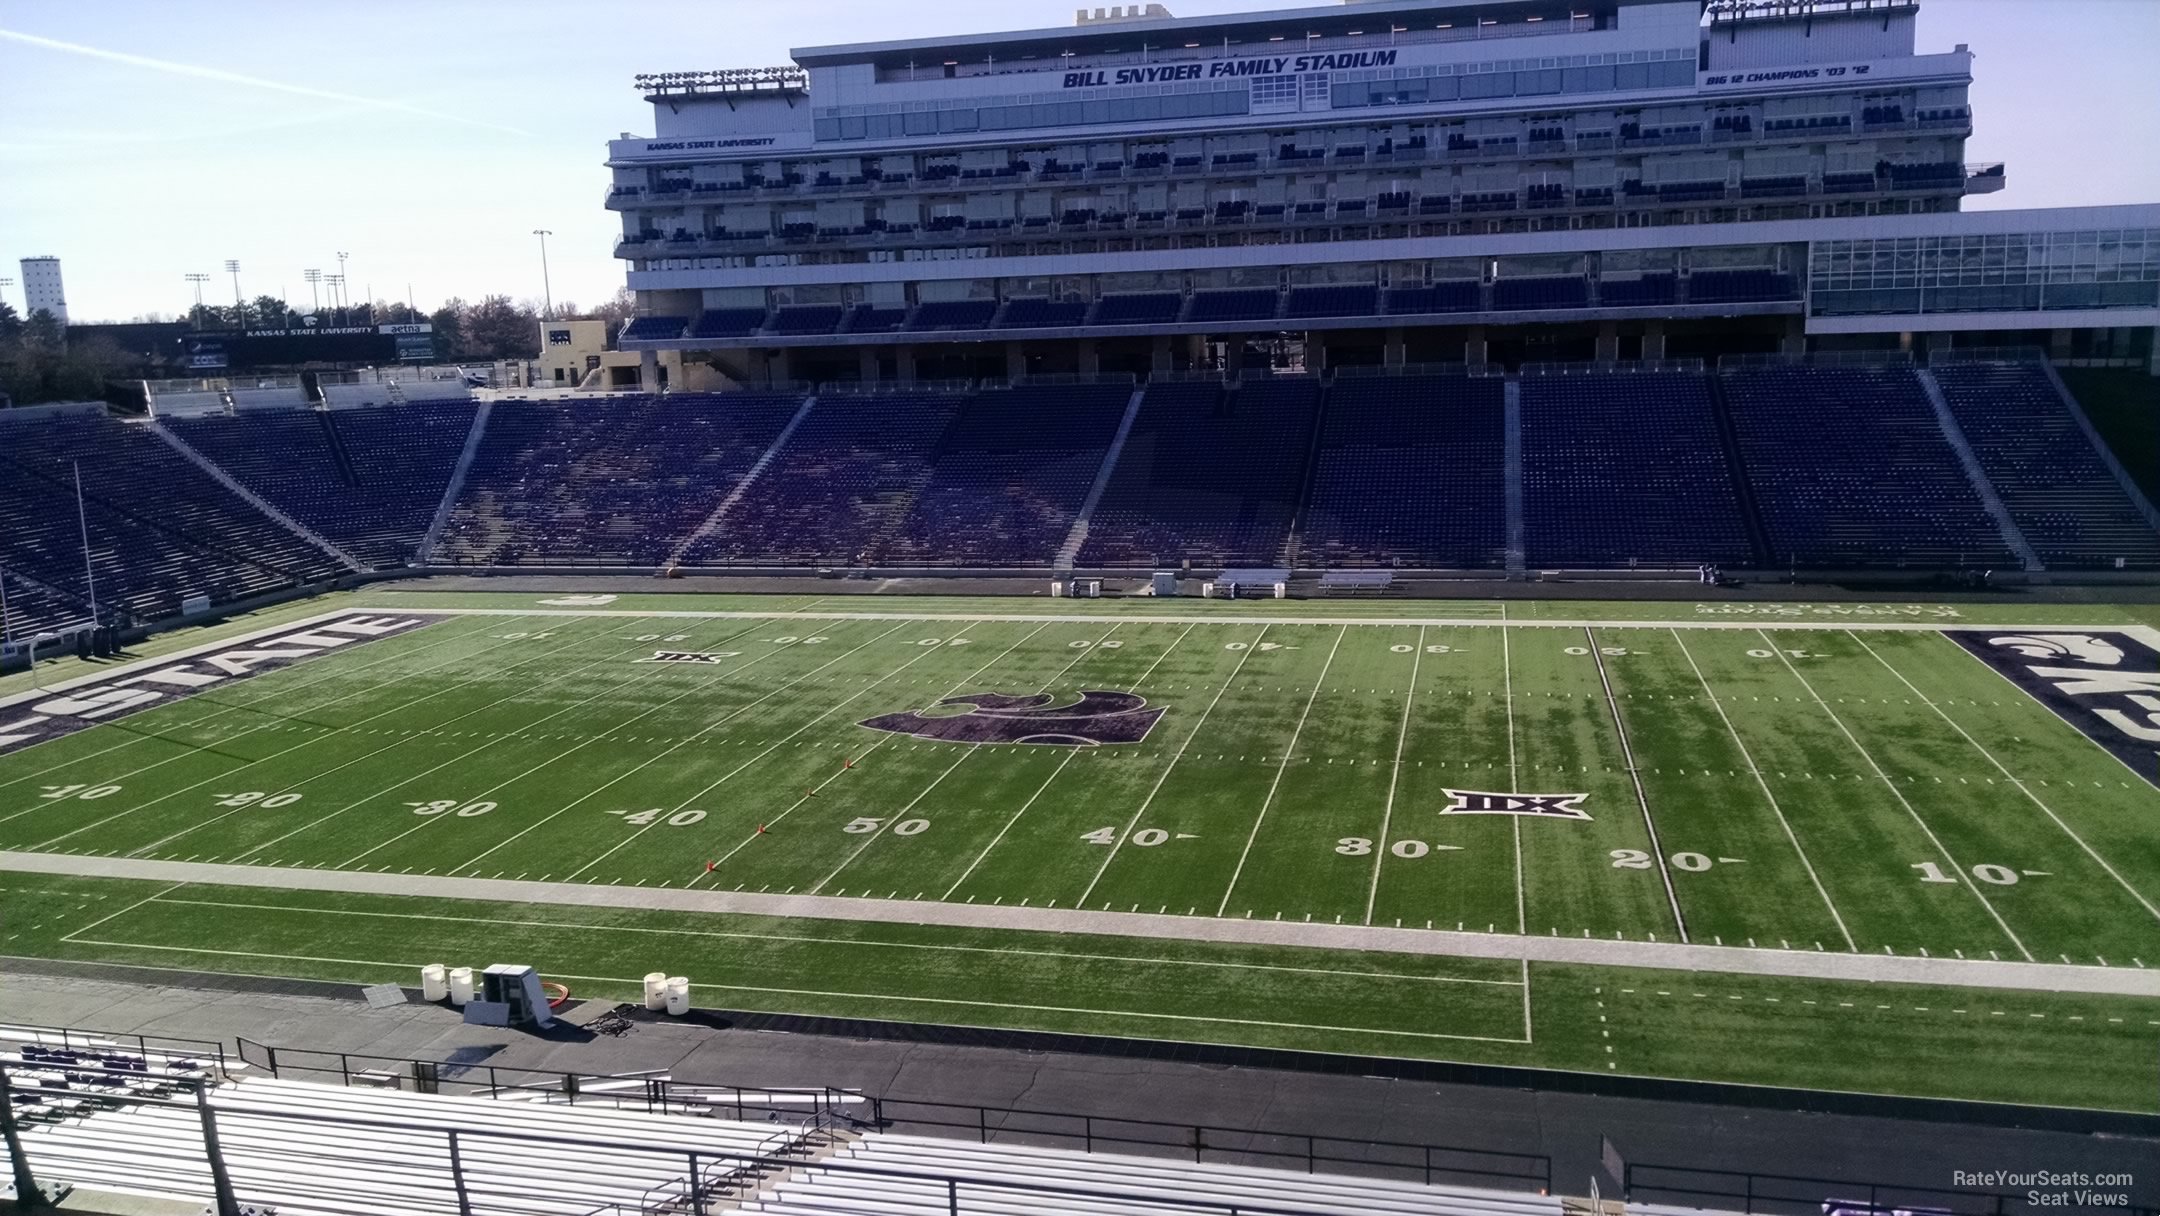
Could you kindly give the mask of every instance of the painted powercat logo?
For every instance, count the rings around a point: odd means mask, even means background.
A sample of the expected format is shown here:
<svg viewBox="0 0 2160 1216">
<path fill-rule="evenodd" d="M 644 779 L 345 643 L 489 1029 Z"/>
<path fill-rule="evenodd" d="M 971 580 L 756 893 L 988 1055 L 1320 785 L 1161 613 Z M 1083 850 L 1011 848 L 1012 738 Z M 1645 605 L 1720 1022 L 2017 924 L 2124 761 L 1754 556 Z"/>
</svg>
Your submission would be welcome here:
<svg viewBox="0 0 2160 1216">
<path fill-rule="evenodd" d="M 1148 707 L 1145 699 L 1134 694 L 1112 691 L 1085 691 L 1075 703 L 1054 706 L 1055 697 L 1047 693 L 1023 697 L 983 692 L 941 700 L 940 706 L 969 706 L 967 713 L 938 715 L 914 711 L 884 715 L 859 722 L 861 726 L 929 740 L 973 744 L 1024 744 L 1085 747 L 1139 743 L 1144 740 L 1166 710 Z"/>
<path fill-rule="evenodd" d="M 361 615 L 305 626 L 161 664 L 107 681 L 85 684 L 0 711 L 0 755 L 180 699 L 210 687 L 219 686 L 296 663 L 329 650 L 411 631 L 432 622 L 427 618 L 387 617 Z"/>
<path fill-rule="evenodd" d="M 1973 630 L 1948 630 L 1946 635 L 2120 760 L 2147 781 L 2159 786 L 2154 753 L 2160 750 L 2160 651 L 2133 631 L 2122 630 L 1997 632 Z"/>
</svg>

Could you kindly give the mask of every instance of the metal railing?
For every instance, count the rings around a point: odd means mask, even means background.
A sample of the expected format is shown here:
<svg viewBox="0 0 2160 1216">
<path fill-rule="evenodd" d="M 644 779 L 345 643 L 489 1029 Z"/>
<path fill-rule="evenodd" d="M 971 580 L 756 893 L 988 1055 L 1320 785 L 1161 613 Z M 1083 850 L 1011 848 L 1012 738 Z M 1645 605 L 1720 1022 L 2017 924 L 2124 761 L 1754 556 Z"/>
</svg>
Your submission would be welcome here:
<svg viewBox="0 0 2160 1216">
<path fill-rule="evenodd" d="M 2061 1210 L 2060 1206 L 2035 1204 L 2028 1196 L 1975 1189 L 1946 1189 L 1852 1180 L 1756 1173 L 1629 1162 L 1625 1170 L 1625 1193 L 1630 1203 L 1668 1203 L 1762 1216 L 1906 1216 L 1916 1212 L 1946 1213 L 1952 1216 L 2019 1216 L 2043 1210 Z M 2154 1216 L 2154 1208 L 2125 1205 L 2108 1209 L 2129 1216 Z"/>
<path fill-rule="evenodd" d="M 216 1216 L 239 1216 L 244 1202 L 303 1203 L 324 1209 L 379 1212 L 454 1211 L 461 1216 L 509 1216 L 529 1210 L 535 1161 L 568 1162 L 574 1149 L 605 1154 L 609 1166 L 582 1176 L 558 1168 L 546 1184 L 552 1201 L 587 1206 L 588 1216 L 665 1211 L 699 1216 L 725 1209 L 781 1173 L 917 1184 L 944 1197 L 948 1216 L 1003 1208 L 1014 1200 L 1084 1202 L 1136 1213 L 1155 1211 L 1231 1216 L 1314 1216 L 1309 1209 L 1150 1194 L 1132 1189 L 1007 1180 L 936 1168 L 907 1169 L 837 1160 L 809 1161 L 826 1131 L 815 1121 L 749 1149 L 667 1147 L 601 1136 L 568 1136 L 304 1111 L 222 1107 L 212 1099 L 218 1085 L 177 1079 L 167 1094 L 111 1095 L 89 1112 L 66 1116 L 84 1126 L 108 1109 L 165 1110 L 196 1117 L 191 1132 L 181 1134 L 182 1120 L 160 1120 L 166 1141 L 138 1129 L 125 1148 L 108 1144 L 102 1157 L 86 1154 L 84 1136 L 62 1143 L 18 1122 L 18 1096 L 80 1093 L 68 1085 L 0 1064 L 0 1140 L 5 1142 L 19 1210 L 48 1210 L 51 1198 L 35 1177 L 39 1156 L 61 1158 L 70 1182 L 192 1197 L 208 1190 Z M 242 1183 L 235 1183 L 220 1137 L 220 1121 L 240 1119 L 248 1122 L 252 1140 L 277 1136 L 278 1170 L 265 1171 L 259 1155 L 241 1162 Z M 635 1203 L 623 1198 L 621 1176 L 631 1161 L 672 1175 L 646 1187 Z M 357 1172 L 353 1156 L 393 1139 L 402 1158 L 373 1157 Z M 370 1140 L 353 1138 L 355 1133 L 395 1133 Z M 109 1158 L 111 1176 L 99 1174 Z"/>
<path fill-rule="evenodd" d="M 131 1051 L 134 1055 L 192 1058 L 214 1063 L 220 1077 L 229 1072 L 227 1050 L 221 1042 L 166 1036 L 123 1033 L 91 1033 L 63 1028 L 8 1023 L 0 1025 L 0 1052 L 19 1050 L 18 1045 L 29 1044 L 88 1053 Z"/>
</svg>

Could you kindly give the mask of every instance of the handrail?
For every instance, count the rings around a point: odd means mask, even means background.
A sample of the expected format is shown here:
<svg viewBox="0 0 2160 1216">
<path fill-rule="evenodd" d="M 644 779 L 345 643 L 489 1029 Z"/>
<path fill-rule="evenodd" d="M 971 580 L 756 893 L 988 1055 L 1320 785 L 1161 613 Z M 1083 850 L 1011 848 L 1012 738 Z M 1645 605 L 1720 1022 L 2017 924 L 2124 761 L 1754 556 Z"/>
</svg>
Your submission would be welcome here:
<svg viewBox="0 0 2160 1216">
<path fill-rule="evenodd" d="M 367 1128 L 398 1133 L 407 1142 L 441 1134 L 452 1148 L 443 1164 L 462 1195 L 467 1171 L 457 1146 L 477 1140 L 543 1147 L 595 1149 L 684 1160 L 688 1178 L 697 1179 L 692 1208 L 702 1201 L 706 1161 L 732 1161 L 739 1166 L 782 1169 L 805 1164 L 785 1157 L 730 1149 L 662 1148 L 632 1141 L 523 1132 L 302 1111 L 221 1108 L 226 1115 L 323 1127 Z M 1132 1211 L 1162 1210 L 1183 1213 L 1219 1213 L 1223 1216 L 1320 1216 L 1310 1209 L 1223 1202 L 1211 1199 L 1155 1196 L 1129 1191 L 983 1178 L 935 1169 L 902 1169 L 829 1159 L 809 1168 L 835 1174 L 945 1184 L 952 1213 L 961 1213 L 960 1199 L 965 1190 L 1000 1192 L 1056 1199 L 1110 1202 Z M 180 1109 L 198 1113 L 203 1119 L 204 1153 L 217 1183 L 219 1210 L 237 1210 L 237 1201 L 224 1177 L 222 1155 L 215 1138 L 216 1115 L 221 1109 L 207 1095 L 223 1087 L 198 1082 L 180 1086 L 193 1092 L 189 1101 L 144 1097 L 128 1099 L 134 1106 Z M 5 1066 L 0 1066 L 0 1098 L 11 1092 L 12 1081 Z M 70 1092 L 34 1085 L 12 1086 L 13 1092 Z M 595 1212 L 621 1207 L 603 1203 Z"/>
<path fill-rule="evenodd" d="M 221 1076 L 228 1071 L 227 1052 L 222 1042 L 177 1037 L 123 1033 L 91 1033 L 64 1028 L 12 1023 L 0 1023 L 0 1050 L 5 1050 L 11 1032 L 43 1036 L 59 1036 L 61 1048 L 81 1051 L 113 1050 L 132 1043 L 137 1053 L 144 1055 L 193 1055 L 214 1058 Z M 50 1046 L 40 1038 L 33 1041 L 42 1046 Z"/>
</svg>

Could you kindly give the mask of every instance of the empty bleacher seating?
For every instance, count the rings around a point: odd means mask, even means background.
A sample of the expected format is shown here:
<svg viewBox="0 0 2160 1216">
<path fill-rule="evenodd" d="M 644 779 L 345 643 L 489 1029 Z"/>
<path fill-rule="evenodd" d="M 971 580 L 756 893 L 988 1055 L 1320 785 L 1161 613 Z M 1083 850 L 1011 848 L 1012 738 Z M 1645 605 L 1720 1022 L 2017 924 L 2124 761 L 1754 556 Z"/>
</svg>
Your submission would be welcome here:
<svg viewBox="0 0 2160 1216">
<path fill-rule="evenodd" d="M 1192 294 L 1185 319 L 1193 323 L 1232 323 L 1271 319 L 1276 316 L 1279 300 L 1279 293 L 1273 288 L 1196 291 Z"/>
<path fill-rule="evenodd" d="M 1922 386 L 1911 369 L 1794 365 L 1739 368 L 1720 373 L 1720 384 L 1777 562 L 1811 566 L 2005 566 L 2013 560 L 1940 427 Z"/>
<path fill-rule="evenodd" d="M 1096 303 L 1089 324 L 1105 326 L 1122 325 L 1164 324 L 1176 321 L 1185 299 L 1176 292 L 1104 294 Z"/>
<path fill-rule="evenodd" d="M 1673 274 L 1647 274 L 1633 279 L 1607 279 L 1599 283 L 1599 300 L 1602 305 L 1613 307 L 1635 307 L 1671 304 L 1677 300 L 1677 280 Z"/>
<path fill-rule="evenodd" d="M 658 566 L 699 527 L 771 445 L 801 403 L 797 396 L 749 394 L 676 394 L 665 397 L 563 402 L 507 401 L 494 405 L 488 428 L 437 546 L 435 560 L 460 564 Z"/>
<path fill-rule="evenodd" d="M 1733 481 L 1719 442 L 1708 385 L 1702 373 L 1626 372 L 1610 374 L 1526 375 L 1521 379 L 1523 500 L 1526 559 L 1534 565 L 1613 568 L 1635 563 L 1672 565 L 1743 563 L 1751 554 Z"/>
<path fill-rule="evenodd" d="M 1688 302 L 1694 304 L 1776 301 L 1798 299 L 1798 289 L 1793 277 L 1768 269 L 1743 269 L 1739 270 L 1697 270 L 1688 277 Z"/>
<path fill-rule="evenodd" d="M 622 332 L 621 339 L 626 341 L 665 340 L 681 337 L 689 322 L 688 318 L 676 316 L 640 316 L 629 321 Z"/>
<path fill-rule="evenodd" d="M 1388 315 L 1400 316 L 1470 312 L 1482 309 L 1481 284 L 1474 280 L 1454 280 L 1436 283 L 1426 286 L 1396 287 L 1386 293 L 1385 310 Z"/>
<path fill-rule="evenodd" d="M 1424 376 L 1339 377 L 1329 392 L 1305 515 L 1299 559 L 1301 565 L 1397 565 L 1405 567 L 1464 568 L 1500 565 L 1504 559 L 1507 531 L 1503 381 L 1496 377 Z"/>
<path fill-rule="evenodd" d="M 688 335 L 693 338 L 708 339 L 746 337 L 756 332 L 764 324 L 767 314 L 763 307 L 743 307 L 745 308 L 709 309 L 700 314 Z"/>
<path fill-rule="evenodd" d="M 779 335 L 802 336 L 833 333 L 848 311 L 841 305 L 794 305 L 776 308 L 765 326 L 766 332 Z"/>
<path fill-rule="evenodd" d="M 1493 285 L 1493 301 L 1495 310 L 1573 309 L 1586 307 L 1588 303 L 1588 280 L 1578 275 L 1497 279 Z"/>
<path fill-rule="evenodd" d="M 998 318 L 997 325 L 1001 328 L 1030 328 L 1077 327 L 1085 322 L 1090 305 L 1080 300 L 1056 300 L 1040 297 L 1023 297 L 1008 300 Z"/>
<path fill-rule="evenodd" d="M 409 564 L 434 515 L 472 427 L 475 410 L 469 403 L 407 405 L 331 411 L 260 411 L 229 417 L 174 418 L 164 425 L 250 490 L 371 568 L 394 568 Z"/>
<path fill-rule="evenodd" d="M 1944 362 L 1931 370 L 1962 433 L 2024 538 L 2049 568 L 2111 568 L 2119 557 L 2128 569 L 2160 567 L 2160 539 L 2109 469 L 2039 363 Z"/>
<path fill-rule="evenodd" d="M 987 329 L 999 306 L 995 299 L 970 299 L 972 300 L 928 301 L 919 304 L 904 328 L 911 332 L 924 332 Z"/>
<path fill-rule="evenodd" d="M 1056 555 L 1092 485 L 1132 394 L 1131 385 L 1115 384 L 1025 386 L 981 393 L 962 406 L 930 456 L 930 472 L 908 511 L 877 546 L 877 556 L 889 565 L 942 564 L 1043 567 Z"/>
<path fill-rule="evenodd" d="M 81 468 L 84 516 L 100 608 L 121 610 L 138 621 L 177 615 L 183 599 L 199 593 L 221 603 L 329 578 L 344 569 L 335 559 L 238 497 L 146 428 L 98 413 L 22 419 L 0 418 L 0 565 L 87 601 L 83 548 L 76 510 L 74 468 Z"/>
<path fill-rule="evenodd" d="M 1278 559 L 1294 517 L 1320 394 L 1317 380 L 1292 378 L 1248 380 L 1232 391 L 1213 381 L 1164 383 L 1149 387 L 1078 556 L 1079 566 L 1171 565 L 1188 559 L 1198 566 L 1272 563 Z"/>
<path fill-rule="evenodd" d="M 929 477 L 938 444 L 966 398 L 956 395 L 925 393 L 823 395 L 760 476 L 756 492 L 741 499 L 711 533 L 690 546 L 684 557 L 688 564 L 821 564 L 861 562 L 907 511 Z"/>
<path fill-rule="evenodd" d="M 1379 290 L 1369 284 L 1308 286 L 1292 288 L 1287 294 L 1282 315 L 1287 318 L 1360 317 L 1377 315 L 1379 311 Z"/>
</svg>

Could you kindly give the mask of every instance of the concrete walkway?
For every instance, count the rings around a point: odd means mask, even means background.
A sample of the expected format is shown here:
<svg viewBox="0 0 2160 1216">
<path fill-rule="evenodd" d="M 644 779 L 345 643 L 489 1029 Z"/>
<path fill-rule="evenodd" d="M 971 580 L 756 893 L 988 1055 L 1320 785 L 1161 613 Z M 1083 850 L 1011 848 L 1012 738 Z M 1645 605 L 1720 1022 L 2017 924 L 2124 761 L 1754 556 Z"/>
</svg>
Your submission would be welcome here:
<svg viewBox="0 0 2160 1216">
<path fill-rule="evenodd" d="M 0 851 L 0 871 L 268 889 L 783 917 L 1249 944 L 1834 980 L 1940 985 L 1984 989 L 2073 992 L 2106 995 L 2160 996 L 2160 970 L 1552 937 L 1075 910 L 503 880 L 265 867 Z"/>
</svg>

